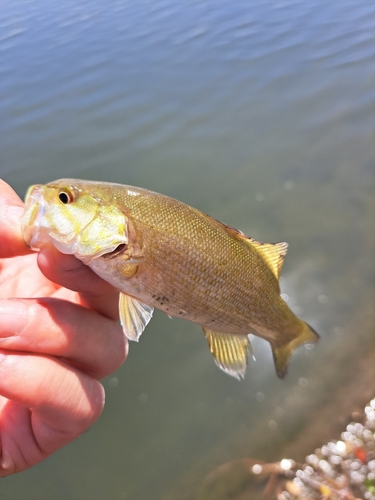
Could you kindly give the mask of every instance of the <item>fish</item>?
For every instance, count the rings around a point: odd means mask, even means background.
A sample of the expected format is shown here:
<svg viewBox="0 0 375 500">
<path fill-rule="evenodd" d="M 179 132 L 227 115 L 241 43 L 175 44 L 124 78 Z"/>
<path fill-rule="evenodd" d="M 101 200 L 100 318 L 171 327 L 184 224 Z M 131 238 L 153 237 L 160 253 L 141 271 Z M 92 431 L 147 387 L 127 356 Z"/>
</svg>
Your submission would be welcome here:
<svg viewBox="0 0 375 500">
<path fill-rule="evenodd" d="M 316 342 L 319 336 L 309 325 L 295 315 L 280 295 L 279 277 L 288 246 L 286 242 L 274 243 L 262 243 L 200 211 L 176 199 L 142 188 L 114 183 L 72 179 L 62 179 L 43 185 L 34 185 L 28 189 L 25 199 L 25 211 L 20 220 L 24 241 L 33 250 L 37 251 L 52 243 L 61 253 L 74 255 L 98 275 L 119 290 L 119 319 L 128 340 L 138 341 L 156 308 L 173 317 L 183 318 L 201 326 L 216 364 L 226 373 L 238 379 L 244 378 L 249 357 L 252 353 L 250 334 L 266 339 L 271 346 L 277 375 L 281 378 L 285 377 L 290 356 L 296 347 L 302 344 Z"/>
</svg>

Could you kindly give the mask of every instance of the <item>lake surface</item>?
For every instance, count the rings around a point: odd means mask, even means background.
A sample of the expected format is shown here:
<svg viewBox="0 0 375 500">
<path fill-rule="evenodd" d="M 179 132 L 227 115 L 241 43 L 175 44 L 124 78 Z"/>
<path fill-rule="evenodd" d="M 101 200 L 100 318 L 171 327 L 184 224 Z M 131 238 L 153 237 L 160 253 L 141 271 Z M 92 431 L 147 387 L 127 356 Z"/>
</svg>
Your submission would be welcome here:
<svg viewBox="0 0 375 500">
<path fill-rule="evenodd" d="M 268 343 L 254 339 L 256 362 L 250 361 L 246 379 L 240 383 L 224 374 L 215 367 L 200 327 L 157 312 L 137 345 L 131 344 L 128 360 L 115 374 L 103 381 L 107 396 L 105 412 L 88 433 L 35 468 L 1 481 L 1 495 L 8 499 L 210 500 L 234 498 L 236 494 L 206 486 L 205 477 L 219 464 L 245 456 L 274 461 L 287 455 L 300 460 L 333 433 L 342 430 L 351 411 L 375 395 L 373 366 L 375 362 L 374 262 L 375 104 L 375 5 L 372 0 L 310 1 L 141 1 L 38 1 L 14 0 L 0 5 L 0 175 L 23 196 L 28 185 L 66 177 L 97 179 L 145 187 L 178 198 L 262 241 L 287 241 L 290 245 L 280 284 L 290 307 L 319 332 L 322 340 L 314 348 L 302 347 L 293 356 L 286 381 L 276 377 Z M 257 498 L 249 486 L 242 498 Z"/>
</svg>

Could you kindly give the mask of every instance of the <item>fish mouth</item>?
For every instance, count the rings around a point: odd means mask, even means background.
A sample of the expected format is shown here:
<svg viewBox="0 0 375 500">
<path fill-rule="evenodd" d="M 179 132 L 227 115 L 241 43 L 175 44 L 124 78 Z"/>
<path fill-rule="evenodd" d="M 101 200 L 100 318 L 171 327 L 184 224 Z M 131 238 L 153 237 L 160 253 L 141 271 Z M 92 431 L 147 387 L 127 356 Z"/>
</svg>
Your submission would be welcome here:
<svg viewBox="0 0 375 500">
<path fill-rule="evenodd" d="M 47 209 L 47 204 L 43 197 L 42 189 L 42 185 L 34 185 L 28 189 L 25 200 L 25 210 L 20 219 L 22 233 L 25 244 L 33 250 L 37 251 L 49 241 L 48 230 L 49 228 L 42 223 Z"/>
</svg>

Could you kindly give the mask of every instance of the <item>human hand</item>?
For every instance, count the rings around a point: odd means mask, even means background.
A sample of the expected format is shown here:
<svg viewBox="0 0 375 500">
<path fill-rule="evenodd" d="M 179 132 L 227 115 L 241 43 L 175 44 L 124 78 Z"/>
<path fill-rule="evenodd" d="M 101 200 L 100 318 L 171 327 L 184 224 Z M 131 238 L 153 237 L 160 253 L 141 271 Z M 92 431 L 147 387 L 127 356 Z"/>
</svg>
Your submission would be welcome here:
<svg viewBox="0 0 375 500">
<path fill-rule="evenodd" d="M 104 389 L 98 380 L 116 370 L 127 357 L 127 341 L 118 322 L 118 292 L 75 257 L 61 254 L 54 247 L 47 247 L 38 253 L 31 252 L 23 242 L 19 218 L 23 211 L 23 202 L 7 183 L 0 180 L 0 423 L 0 476 L 6 476 L 33 466 L 86 431 L 98 417 L 104 407 Z"/>
</svg>

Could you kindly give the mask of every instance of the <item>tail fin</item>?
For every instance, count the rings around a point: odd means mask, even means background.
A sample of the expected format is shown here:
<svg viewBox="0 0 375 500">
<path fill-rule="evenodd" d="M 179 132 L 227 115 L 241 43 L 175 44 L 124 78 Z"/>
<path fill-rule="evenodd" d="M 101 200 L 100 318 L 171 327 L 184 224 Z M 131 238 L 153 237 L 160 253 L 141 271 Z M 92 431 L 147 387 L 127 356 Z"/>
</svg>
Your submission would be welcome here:
<svg viewBox="0 0 375 500">
<path fill-rule="evenodd" d="M 314 343 L 318 341 L 319 335 L 306 323 L 302 323 L 303 325 L 301 332 L 299 333 L 297 337 L 287 343 L 276 347 L 272 346 L 274 361 L 277 374 L 280 378 L 284 378 L 287 372 L 288 363 L 291 355 L 295 348 L 302 344 L 309 343 Z"/>
</svg>

